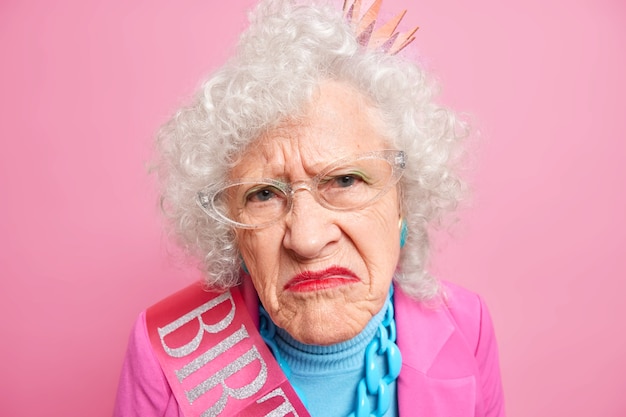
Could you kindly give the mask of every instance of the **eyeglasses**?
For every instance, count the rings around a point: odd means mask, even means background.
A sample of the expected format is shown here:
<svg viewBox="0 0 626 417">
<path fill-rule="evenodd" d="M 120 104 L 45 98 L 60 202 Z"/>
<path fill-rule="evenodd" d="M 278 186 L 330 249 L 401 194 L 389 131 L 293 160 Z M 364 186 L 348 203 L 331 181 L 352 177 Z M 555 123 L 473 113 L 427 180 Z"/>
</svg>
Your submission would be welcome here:
<svg viewBox="0 0 626 417">
<path fill-rule="evenodd" d="M 332 163 L 308 181 L 300 181 L 289 183 L 276 179 L 239 179 L 206 187 L 197 194 L 197 201 L 204 212 L 217 220 L 238 228 L 255 229 L 269 226 L 281 219 L 291 210 L 295 193 L 300 190 L 308 190 L 317 202 L 325 208 L 340 211 L 358 210 L 374 203 L 393 187 L 402 176 L 406 163 L 406 155 L 403 151 L 391 150 L 381 150 L 340 159 Z"/>
</svg>

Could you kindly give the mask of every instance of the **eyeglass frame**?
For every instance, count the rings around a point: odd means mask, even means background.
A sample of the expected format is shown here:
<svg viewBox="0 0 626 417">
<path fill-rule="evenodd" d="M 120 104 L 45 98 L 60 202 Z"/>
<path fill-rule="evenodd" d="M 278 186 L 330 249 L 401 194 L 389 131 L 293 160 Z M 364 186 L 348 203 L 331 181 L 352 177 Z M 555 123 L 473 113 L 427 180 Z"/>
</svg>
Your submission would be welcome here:
<svg viewBox="0 0 626 417">
<path fill-rule="evenodd" d="M 387 149 L 385 150 L 373 151 L 341 158 L 332 162 L 323 168 L 319 173 L 308 180 L 289 182 L 280 181 L 274 178 L 243 178 L 212 184 L 197 192 L 196 201 L 203 212 L 219 222 L 243 229 L 259 229 L 268 227 L 285 217 L 292 210 L 294 197 L 296 192 L 303 189 L 307 190 L 321 206 L 334 211 L 348 211 L 359 210 L 376 202 L 398 183 L 404 172 L 407 156 L 404 151 Z M 329 205 L 319 194 L 317 186 L 327 173 L 349 162 L 358 161 L 365 159 L 379 159 L 387 161 L 391 165 L 392 172 L 388 183 L 375 197 L 356 207 L 340 208 Z M 228 187 L 244 183 L 257 184 L 265 184 L 273 186 L 280 190 L 287 198 L 287 204 L 283 213 L 276 218 L 264 223 L 256 225 L 247 224 L 238 222 L 226 216 L 216 207 L 217 195 Z"/>
</svg>

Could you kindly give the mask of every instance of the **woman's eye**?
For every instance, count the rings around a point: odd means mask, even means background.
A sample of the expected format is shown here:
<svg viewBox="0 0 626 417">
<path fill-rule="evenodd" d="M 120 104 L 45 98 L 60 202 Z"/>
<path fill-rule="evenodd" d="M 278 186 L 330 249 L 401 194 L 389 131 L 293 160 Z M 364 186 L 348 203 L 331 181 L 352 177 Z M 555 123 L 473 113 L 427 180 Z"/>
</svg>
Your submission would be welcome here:
<svg viewBox="0 0 626 417">
<path fill-rule="evenodd" d="M 279 196 L 279 191 L 272 187 L 265 187 L 267 188 L 254 189 L 249 191 L 246 195 L 246 201 L 248 202 L 257 203 L 262 202 L 266 202 L 274 198 Z"/>
<path fill-rule="evenodd" d="M 345 175 L 343 176 L 339 176 L 334 179 L 334 181 L 335 185 L 342 188 L 349 187 L 353 185 L 358 181 L 361 181 L 361 178 L 359 178 L 353 175 Z"/>
<path fill-rule="evenodd" d="M 344 174 L 332 176 L 323 181 L 327 187 L 334 188 L 348 188 L 367 183 L 366 179 L 362 174 L 358 173 L 352 173 L 350 174 Z"/>
</svg>

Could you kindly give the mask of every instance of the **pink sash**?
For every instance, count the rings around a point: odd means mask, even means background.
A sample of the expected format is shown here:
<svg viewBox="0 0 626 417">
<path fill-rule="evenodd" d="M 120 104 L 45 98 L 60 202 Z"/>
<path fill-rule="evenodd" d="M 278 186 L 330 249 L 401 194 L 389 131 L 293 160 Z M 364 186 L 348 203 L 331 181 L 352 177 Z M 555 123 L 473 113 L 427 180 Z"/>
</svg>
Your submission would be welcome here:
<svg viewBox="0 0 626 417">
<path fill-rule="evenodd" d="M 146 314 L 147 328 L 151 343 L 172 390 L 186 417 L 233 416 L 268 416 L 272 417 L 293 416 L 309 417 L 308 413 L 259 334 L 246 308 L 245 303 L 237 287 L 223 293 L 205 292 L 198 283 L 178 292 L 149 308 Z"/>
</svg>

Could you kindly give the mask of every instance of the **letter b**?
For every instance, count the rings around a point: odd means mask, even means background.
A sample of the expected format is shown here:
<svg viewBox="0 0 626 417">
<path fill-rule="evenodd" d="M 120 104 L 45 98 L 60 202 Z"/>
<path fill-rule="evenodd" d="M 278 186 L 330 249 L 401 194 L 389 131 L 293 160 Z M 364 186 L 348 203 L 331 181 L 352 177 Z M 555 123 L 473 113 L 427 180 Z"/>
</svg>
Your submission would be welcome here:
<svg viewBox="0 0 626 417">
<path fill-rule="evenodd" d="M 216 333 L 225 329 L 230 325 L 234 318 L 235 314 L 235 305 L 230 292 L 228 291 L 216 297 L 163 327 L 157 329 L 163 348 L 167 354 L 173 357 L 180 358 L 188 355 L 194 352 L 200 345 L 205 331 L 211 333 Z M 187 343 L 179 347 L 172 348 L 165 343 L 165 337 L 177 330 L 194 319 L 198 320 L 199 326 L 198 331 L 192 339 Z M 202 314 L 225 302 L 230 302 L 230 308 L 228 313 L 218 322 L 214 324 L 206 324 L 202 318 Z"/>
</svg>

